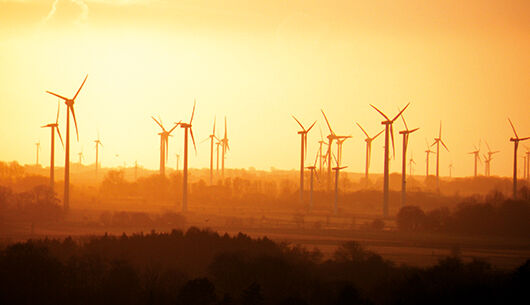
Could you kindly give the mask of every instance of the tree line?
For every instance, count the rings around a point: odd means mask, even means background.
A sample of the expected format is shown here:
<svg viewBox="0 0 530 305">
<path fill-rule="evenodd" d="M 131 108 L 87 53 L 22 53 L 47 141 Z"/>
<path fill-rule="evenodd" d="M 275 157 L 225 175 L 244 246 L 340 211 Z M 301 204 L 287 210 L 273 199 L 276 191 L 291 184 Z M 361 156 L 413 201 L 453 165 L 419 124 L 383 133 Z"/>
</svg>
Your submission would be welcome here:
<svg viewBox="0 0 530 305">
<path fill-rule="evenodd" d="M 528 303 L 527 290 L 530 283 L 530 260 L 514 270 L 498 270 L 479 259 L 464 263 L 457 255 L 442 259 L 434 266 L 423 268 L 395 264 L 351 241 L 340 246 L 331 258 L 326 258 L 318 251 L 274 242 L 266 238 L 253 239 L 242 233 L 232 236 L 192 227 L 185 232 L 177 230 L 167 233 L 156 233 L 95 237 L 31 240 L 6 246 L 0 252 L 0 304 L 180 304 L 184 305 L 231 304 L 431 304 L 491 304 Z"/>
</svg>

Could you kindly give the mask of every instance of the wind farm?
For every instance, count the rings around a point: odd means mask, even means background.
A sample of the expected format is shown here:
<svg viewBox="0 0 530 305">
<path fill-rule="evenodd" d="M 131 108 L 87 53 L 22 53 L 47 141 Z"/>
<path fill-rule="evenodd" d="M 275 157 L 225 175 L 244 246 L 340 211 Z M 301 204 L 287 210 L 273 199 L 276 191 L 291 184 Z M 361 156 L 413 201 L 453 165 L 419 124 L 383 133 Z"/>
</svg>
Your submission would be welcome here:
<svg viewBox="0 0 530 305">
<path fill-rule="evenodd" d="M 528 90 L 530 4 L 523 1 L 418 2 L 403 0 L 375 3 L 364 1 L 259 2 L 105 1 L 0 1 L 0 93 L 0 144 L 0 304 L 129 304 L 274 305 L 491 303 L 512 304 L 526 298 L 530 259 L 530 109 Z"/>
</svg>

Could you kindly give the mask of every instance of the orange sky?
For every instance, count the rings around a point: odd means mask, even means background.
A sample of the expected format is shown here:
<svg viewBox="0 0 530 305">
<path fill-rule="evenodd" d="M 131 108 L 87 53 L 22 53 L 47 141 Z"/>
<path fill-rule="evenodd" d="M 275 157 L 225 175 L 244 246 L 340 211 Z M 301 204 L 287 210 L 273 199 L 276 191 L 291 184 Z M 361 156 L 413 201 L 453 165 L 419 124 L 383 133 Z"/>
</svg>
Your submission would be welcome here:
<svg viewBox="0 0 530 305">
<path fill-rule="evenodd" d="M 43 91 L 48 90 L 69 96 L 75 93 L 85 74 L 90 76 L 75 105 L 81 142 L 72 144 L 72 160 L 77 161 L 77 151 L 84 150 L 87 164 L 95 161 L 93 141 L 99 129 L 104 147 L 101 151 L 102 166 L 138 163 L 153 169 L 158 168 L 159 148 L 158 128 L 149 116 L 160 115 L 165 123 L 189 119 L 194 97 L 198 102 L 194 127 L 197 143 L 208 136 L 215 114 L 219 124 L 225 114 L 228 118 L 231 150 L 226 161 L 227 167 L 268 169 L 272 167 L 289 169 L 298 167 L 299 149 L 298 127 L 289 115 L 294 114 L 306 125 L 316 119 L 326 133 L 320 110 L 324 108 L 337 134 L 354 136 L 344 144 L 343 161 L 354 172 L 364 169 L 364 137 L 354 122 L 359 122 L 371 133 L 379 132 L 381 117 L 368 106 L 371 102 L 390 114 L 408 102 L 413 103 L 405 113 L 409 126 L 422 128 L 410 138 L 410 149 L 417 163 L 415 173 L 424 173 L 426 137 L 431 143 L 441 119 L 444 123 L 444 138 L 451 151 L 442 155 L 442 174 L 447 175 L 449 161 L 453 161 L 456 175 L 472 175 L 473 159 L 467 154 L 482 137 L 493 147 L 502 151 L 492 165 L 492 174 L 510 175 L 513 149 L 507 139 L 512 135 L 506 117 L 513 119 L 521 136 L 530 134 L 530 86 L 530 2 L 526 1 L 269 1 L 161 1 L 123 0 L 63 1 L 0 0 L 0 140 L 2 144 L 0 159 L 31 163 L 35 160 L 35 142 L 40 139 L 42 145 L 41 162 L 49 163 L 49 131 L 38 127 L 54 120 L 57 100 Z M 183 133 L 179 127 L 169 142 L 169 166 L 175 167 L 175 153 L 182 151 Z M 197 156 L 190 156 L 190 167 L 208 167 L 209 145 L 199 143 Z M 373 143 L 372 170 L 381 173 L 383 137 Z M 400 121 L 396 126 L 396 159 L 391 165 L 391 171 L 400 171 L 401 139 L 397 133 L 403 127 Z M 314 157 L 319 136 L 318 125 L 310 134 L 309 156 Z M 65 109 L 62 105 L 60 123 L 64 131 Z M 64 164 L 60 155 L 56 163 Z"/>
</svg>

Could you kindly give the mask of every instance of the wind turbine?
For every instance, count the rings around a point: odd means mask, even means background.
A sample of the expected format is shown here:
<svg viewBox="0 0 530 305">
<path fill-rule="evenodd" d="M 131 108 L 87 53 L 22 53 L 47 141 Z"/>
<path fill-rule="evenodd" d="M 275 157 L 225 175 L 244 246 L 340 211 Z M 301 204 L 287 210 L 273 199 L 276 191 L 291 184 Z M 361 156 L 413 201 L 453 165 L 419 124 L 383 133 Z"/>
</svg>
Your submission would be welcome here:
<svg viewBox="0 0 530 305">
<path fill-rule="evenodd" d="M 402 163 L 402 182 L 401 203 L 402 207 L 404 207 L 406 203 L 406 158 L 407 150 L 409 135 L 414 132 L 418 130 L 420 128 L 414 128 L 416 129 L 409 130 L 403 115 L 401 115 L 405 128 L 405 130 L 400 131 L 399 134 L 402 134 L 403 138 L 403 142 Z"/>
<path fill-rule="evenodd" d="M 230 149 L 228 142 L 227 131 L 227 124 L 226 117 L 225 115 L 224 122 L 224 136 L 221 140 L 222 148 L 222 176 L 224 180 L 225 159 L 225 155 L 226 151 Z"/>
<path fill-rule="evenodd" d="M 87 79 L 88 75 L 87 74 L 84 80 L 76 93 L 73 98 L 70 99 L 55 93 L 48 91 L 45 92 L 48 93 L 64 100 L 67 106 L 66 131 L 66 140 L 65 161 L 64 198 L 63 202 L 65 210 L 69 210 L 69 201 L 70 197 L 69 195 L 70 173 L 70 111 L 73 117 L 76 130 L 77 140 L 79 142 L 79 137 L 74 108 L 75 99 L 76 99 L 83 86 Z"/>
<path fill-rule="evenodd" d="M 526 179 L 530 182 L 530 148 L 525 145 L 526 150 L 526 171 L 527 175 Z"/>
<path fill-rule="evenodd" d="M 510 137 L 510 141 L 514 142 L 514 157 L 513 178 L 513 198 L 516 199 L 517 197 L 517 154 L 518 146 L 520 141 L 524 141 L 530 139 L 530 137 L 519 138 L 517 134 L 514 126 L 510 119 L 508 117 L 508 120 L 510 124 L 515 135 L 515 137 Z"/>
<path fill-rule="evenodd" d="M 160 137 L 160 166 L 159 168 L 160 176 L 165 176 L 165 163 L 167 162 L 168 156 L 168 141 L 169 137 L 173 131 L 179 124 L 180 123 L 175 123 L 175 125 L 168 131 L 166 130 L 161 122 L 152 116 L 152 118 L 162 130 L 163 131 L 159 133 Z"/>
<path fill-rule="evenodd" d="M 365 178 L 368 182 L 369 176 L 369 170 L 371 158 L 371 147 L 373 140 L 375 140 L 379 135 L 383 133 L 384 130 L 382 130 L 377 134 L 371 138 L 368 134 L 359 123 L 356 123 L 366 136 L 365 140 L 366 144 L 366 152 L 365 173 Z"/>
<path fill-rule="evenodd" d="M 493 155 L 500 152 L 501 151 L 492 151 L 487 142 L 485 141 L 488 151 L 487 155 L 485 154 L 484 153 L 485 165 L 485 175 L 489 177 L 490 175 L 491 177 L 491 162 L 493 158 Z"/>
<path fill-rule="evenodd" d="M 412 153 L 411 151 L 411 158 L 409 160 L 409 177 L 412 177 L 413 173 L 413 165 L 416 165 L 416 163 L 413 158 Z"/>
<path fill-rule="evenodd" d="M 210 185 L 213 185 L 213 157 L 214 143 L 214 139 L 217 139 L 216 135 L 215 135 L 216 119 L 214 118 L 213 130 L 211 135 L 210 135 L 205 139 L 206 141 L 209 137 L 210 139 Z"/>
<path fill-rule="evenodd" d="M 215 143 L 216 145 L 216 175 L 219 176 L 219 147 L 222 146 L 222 142 L 223 141 L 219 140 Z"/>
<path fill-rule="evenodd" d="M 36 147 L 36 164 L 38 167 L 39 163 L 39 159 L 40 143 L 40 139 L 39 142 L 35 143 Z"/>
<path fill-rule="evenodd" d="M 439 136 L 438 138 L 434 138 L 434 142 L 431 146 L 437 145 L 436 146 L 436 182 L 438 193 L 439 191 L 439 164 L 440 148 L 440 144 L 448 151 L 449 151 L 442 139 L 442 123 L 440 120 Z"/>
<path fill-rule="evenodd" d="M 449 167 L 449 177 L 453 177 L 452 176 L 453 163 L 451 162 L 448 167 Z"/>
<path fill-rule="evenodd" d="M 332 129 L 328 120 L 323 110 L 321 108 L 321 111 L 324 117 L 330 132 L 331 133 L 327 136 L 328 140 L 327 162 L 328 166 L 328 180 L 327 178 L 328 184 L 327 182 L 328 188 L 327 186 L 328 191 L 330 190 L 331 186 L 331 176 L 332 164 L 331 166 L 332 160 L 331 161 L 332 156 L 331 149 L 332 149 L 332 145 L 334 140 L 338 140 L 339 138 Z"/>
<path fill-rule="evenodd" d="M 425 142 L 426 140 L 427 150 L 425 150 L 426 156 L 426 179 L 429 175 L 429 163 L 430 165 L 429 159 L 430 161 L 429 157 L 431 153 L 436 153 L 430 149 L 430 145 L 428 143 L 426 139 Z"/>
<path fill-rule="evenodd" d="M 196 147 L 192 129 L 192 123 L 195 109 L 196 105 L 195 99 L 191 116 L 189 123 L 180 123 L 182 122 L 175 123 L 177 127 L 179 124 L 184 130 L 184 153 L 183 176 L 183 192 L 182 211 L 185 212 L 187 211 L 188 187 L 188 131 L 191 136 L 194 147 L 196 153 Z"/>
<path fill-rule="evenodd" d="M 83 149 L 80 149 L 82 150 L 78 153 L 79 159 L 79 165 L 82 165 L 82 162 L 84 158 Z"/>
<path fill-rule="evenodd" d="M 327 156 L 322 154 L 323 150 L 323 145 L 327 145 L 328 144 L 324 141 L 321 128 L 319 127 L 320 132 L 320 136 L 321 138 L 319 142 L 318 140 L 319 146 L 319 150 L 318 154 L 319 162 L 319 173 L 322 174 L 323 161 L 323 158 L 327 158 Z"/>
<path fill-rule="evenodd" d="M 338 196 L 339 178 L 340 170 L 347 168 L 347 166 L 340 166 L 338 161 L 336 157 L 334 156 L 337 166 L 332 168 L 335 172 L 335 187 L 334 206 L 334 215 L 337 215 L 338 213 Z"/>
<path fill-rule="evenodd" d="M 179 164 L 180 154 L 177 153 L 176 156 L 176 172 L 178 175 L 179 168 Z"/>
<path fill-rule="evenodd" d="M 318 151 L 313 165 L 312 166 L 308 166 L 305 168 L 310 170 L 310 205 L 309 207 L 310 211 L 312 210 L 313 206 L 313 198 L 314 180 L 314 176 L 316 176 L 318 180 L 318 175 L 316 169 L 316 165 L 317 161 L 319 158 L 319 154 Z"/>
<path fill-rule="evenodd" d="M 477 148 L 478 147 L 474 145 L 475 150 L 468 153 L 469 154 L 473 154 L 474 156 L 474 177 L 477 177 L 478 174 L 477 167 L 478 162 L 481 161 L 479 154 L 480 152 L 480 140 L 479 143 L 479 147 Z"/>
<path fill-rule="evenodd" d="M 351 138 L 351 136 L 338 136 L 337 139 L 337 153 L 338 165 L 339 167 L 341 163 L 342 165 L 342 146 L 345 141 L 349 138 Z"/>
<path fill-rule="evenodd" d="M 298 124 L 302 129 L 301 131 L 298 131 L 298 133 L 301 137 L 301 148 L 300 169 L 300 202 L 303 202 L 304 180 L 304 160 L 305 156 L 307 153 L 307 135 L 308 133 L 316 123 L 316 121 L 306 130 L 302 124 L 300 123 L 298 119 L 292 115 L 293 118 Z"/>
<path fill-rule="evenodd" d="M 409 102 L 392 120 L 387 117 L 384 113 L 374 106 L 370 104 L 371 108 L 372 107 L 386 119 L 380 123 L 385 126 L 385 135 L 384 158 L 384 183 L 383 206 L 383 215 L 384 217 L 388 216 L 389 187 L 389 135 L 392 140 L 393 154 L 395 155 L 394 143 L 393 128 L 393 124 L 398 117 L 405 111 L 410 104 Z"/>
<path fill-rule="evenodd" d="M 55 146 L 55 130 L 59 136 L 60 141 L 64 149 L 64 144 L 58 126 L 58 122 L 60 107 L 60 102 L 58 102 L 58 106 L 56 119 L 55 123 L 51 123 L 40 127 L 43 128 L 50 128 L 51 132 L 51 144 L 50 165 L 50 187 L 53 192 L 54 189 L 54 168 Z"/>
<path fill-rule="evenodd" d="M 517 148 L 519 148 L 519 142 L 528 140 L 530 137 L 520 138 L 519 137 L 516 132 L 512 122 L 509 118 L 507 122 L 510 122 L 510 126 L 512 126 L 513 133 L 515 134 L 515 138 L 513 137 L 510 138 L 510 141 L 513 142 L 513 198 L 516 199 L 517 197 Z"/>
<path fill-rule="evenodd" d="M 98 176 L 99 158 L 99 146 L 101 145 L 103 148 L 103 145 L 101 141 L 100 140 L 99 132 L 98 131 L 98 136 L 96 140 L 94 140 L 95 144 L 96 154 L 96 169 L 95 174 L 96 172 L 96 179 Z"/>
</svg>

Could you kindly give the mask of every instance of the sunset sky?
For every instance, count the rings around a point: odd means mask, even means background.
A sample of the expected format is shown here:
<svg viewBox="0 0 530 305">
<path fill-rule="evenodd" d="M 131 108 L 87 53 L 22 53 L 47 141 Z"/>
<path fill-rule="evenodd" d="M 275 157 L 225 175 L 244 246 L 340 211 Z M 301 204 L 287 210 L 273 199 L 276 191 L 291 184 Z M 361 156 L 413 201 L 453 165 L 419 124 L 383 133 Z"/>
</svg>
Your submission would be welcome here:
<svg viewBox="0 0 530 305">
<path fill-rule="evenodd" d="M 150 117 L 159 115 L 169 129 L 174 121 L 189 121 L 194 98 L 198 101 L 193 123 L 198 155 L 190 154 L 190 167 L 205 168 L 209 166 L 209 144 L 200 142 L 209 135 L 216 115 L 218 135 L 223 133 L 222 120 L 227 115 L 230 149 L 226 162 L 228 168 L 295 169 L 299 163 L 299 129 L 291 114 L 306 124 L 319 120 L 309 135 L 309 159 L 314 160 L 320 127 L 326 136 L 328 131 L 320 111 L 324 110 L 337 134 L 354 136 L 344 144 L 343 161 L 350 171 L 364 171 L 365 137 L 355 123 L 359 122 L 372 135 L 382 130 L 381 116 L 370 107 L 371 102 L 392 117 L 407 103 L 412 102 L 405 114 L 409 127 L 421 127 L 411 136 L 409 150 L 416 162 L 415 174 L 424 174 L 426 138 L 431 145 L 442 119 L 444 140 L 451 151 L 441 154 L 441 173 L 448 176 L 448 164 L 453 161 L 455 175 L 464 176 L 473 174 L 473 158 L 469 153 L 481 138 L 483 152 L 485 139 L 494 150 L 501 150 L 492 164 L 492 174 L 510 176 L 514 149 L 508 138 L 513 135 L 506 118 L 511 117 L 520 136 L 530 136 L 530 1 L 399 1 L 264 1 L 74 0 L 0 0 L 0 160 L 35 163 L 35 142 L 42 142 L 41 164 L 49 164 L 49 130 L 39 126 L 55 121 L 58 100 L 44 91 L 49 90 L 72 98 L 87 73 L 88 79 L 75 104 L 80 136 L 79 144 L 72 138 L 71 160 L 77 162 L 77 153 L 83 148 L 86 164 L 95 161 L 94 141 L 99 130 L 104 147 L 100 150 L 102 166 L 132 165 L 136 159 L 140 165 L 157 170 L 159 162 L 159 128 Z M 183 151 L 183 129 L 177 128 L 170 139 L 168 167 L 175 167 L 176 153 Z M 381 172 L 383 167 L 383 136 L 373 143 L 372 172 Z M 402 121 L 395 124 L 396 161 L 391 163 L 391 171 L 400 171 Z M 60 127 L 64 136 L 66 106 L 61 102 Z M 64 166 L 62 147 L 58 144 L 56 165 Z M 526 149 L 521 145 L 520 157 Z"/>
</svg>

